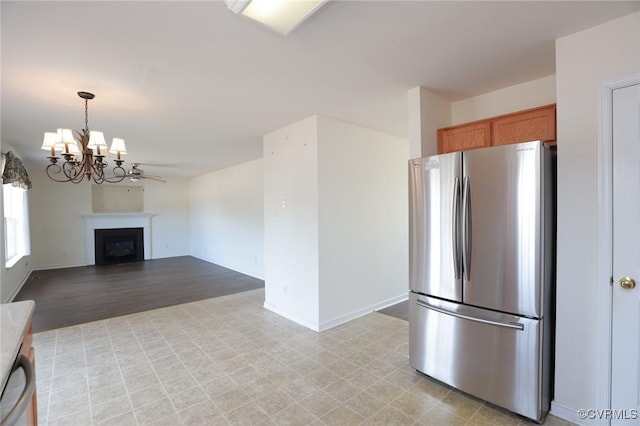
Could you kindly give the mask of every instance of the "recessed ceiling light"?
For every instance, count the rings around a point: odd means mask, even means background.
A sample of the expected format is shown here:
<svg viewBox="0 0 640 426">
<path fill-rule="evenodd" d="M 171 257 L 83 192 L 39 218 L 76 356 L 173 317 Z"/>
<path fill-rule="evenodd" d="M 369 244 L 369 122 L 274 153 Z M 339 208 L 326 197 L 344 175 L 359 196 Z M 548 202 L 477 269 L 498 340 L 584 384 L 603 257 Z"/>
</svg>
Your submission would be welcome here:
<svg viewBox="0 0 640 426">
<path fill-rule="evenodd" d="M 235 13 L 241 13 L 246 16 L 257 21 L 282 34 L 287 35 L 328 1 L 329 0 L 226 0 L 228 8 Z"/>
</svg>

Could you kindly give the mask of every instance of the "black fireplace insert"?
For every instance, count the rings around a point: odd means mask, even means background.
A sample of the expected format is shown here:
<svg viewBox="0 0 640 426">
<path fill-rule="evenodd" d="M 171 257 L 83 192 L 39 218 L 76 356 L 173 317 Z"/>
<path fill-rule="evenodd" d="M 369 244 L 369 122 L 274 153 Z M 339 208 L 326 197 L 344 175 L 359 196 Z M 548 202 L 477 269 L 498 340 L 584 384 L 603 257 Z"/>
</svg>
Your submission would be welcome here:
<svg viewBox="0 0 640 426">
<path fill-rule="evenodd" d="M 144 261 L 144 251 L 143 228 L 120 228 L 116 229 L 95 229 L 95 265 L 102 265 Z"/>
</svg>

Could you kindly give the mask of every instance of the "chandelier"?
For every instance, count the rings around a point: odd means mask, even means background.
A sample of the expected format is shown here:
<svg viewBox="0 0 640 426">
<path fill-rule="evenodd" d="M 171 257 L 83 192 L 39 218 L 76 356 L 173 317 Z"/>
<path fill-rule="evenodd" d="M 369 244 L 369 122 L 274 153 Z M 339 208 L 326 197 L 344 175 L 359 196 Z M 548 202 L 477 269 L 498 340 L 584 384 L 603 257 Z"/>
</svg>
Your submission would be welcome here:
<svg viewBox="0 0 640 426">
<path fill-rule="evenodd" d="M 51 155 L 47 157 L 51 162 L 46 169 L 47 177 L 57 182 L 68 182 L 79 183 L 85 179 L 100 184 L 105 182 L 114 183 L 120 182 L 127 177 L 127 173 L 122 166 L 123 162 L 122 155 L 127 154 L 124 139 L 114 138 L 110 149 L 107 150 L 107 146 L 103 133 L 99 131 L 90 131 L 88 124 L 88 101 L 94 98 L 94 94 L 82 91 L 77 93 L 79 97 L 85 100 L 85 125 L 81 131 L 75 131 L 75 139 L 71 129 L 57 129 L 57 132 L 45 132 L 41 149 L 49 151 Z M 111 176 L 105 176 L 105 170 L 108 165 L 106 158 L 109 153 L 116 155 Z M 64 159 L 62 165 L 58 164 L 59 157 L 55 155 L 57 150 Z"/>
</svg>

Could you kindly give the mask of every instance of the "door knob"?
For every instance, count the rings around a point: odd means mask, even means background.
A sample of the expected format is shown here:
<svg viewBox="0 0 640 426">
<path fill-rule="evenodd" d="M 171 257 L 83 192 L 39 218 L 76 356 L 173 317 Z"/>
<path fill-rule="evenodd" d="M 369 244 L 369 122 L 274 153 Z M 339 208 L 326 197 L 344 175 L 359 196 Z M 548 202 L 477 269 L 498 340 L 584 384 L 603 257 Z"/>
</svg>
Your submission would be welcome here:
<svg viewBox="0 0 640 426">
<path fill-rule="evenodd" d="M 619 282 L 621 287 L 628 290 L 635 288 L 636 284 L 635 280 L 629 277 L 622 277 Z"/>
</svg>

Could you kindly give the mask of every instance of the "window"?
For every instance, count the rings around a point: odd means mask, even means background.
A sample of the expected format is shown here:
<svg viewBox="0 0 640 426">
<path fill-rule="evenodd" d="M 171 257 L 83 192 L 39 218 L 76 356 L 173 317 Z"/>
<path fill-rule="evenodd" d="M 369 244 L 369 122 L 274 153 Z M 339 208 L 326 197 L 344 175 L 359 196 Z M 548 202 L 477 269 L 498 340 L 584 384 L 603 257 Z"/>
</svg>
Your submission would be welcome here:
<svg viewBox="0 0 640 426">
<path fill-rule="evenodd" d="M 4 215 L 5 251 L 6 267 L 9 268 L 19 261 L 24 256 L 30 254 L 28 216 L 28 212 L 27 193 L 25 189 L 8 184 L 3 184 L 3 191 Z"/>
</svg>

